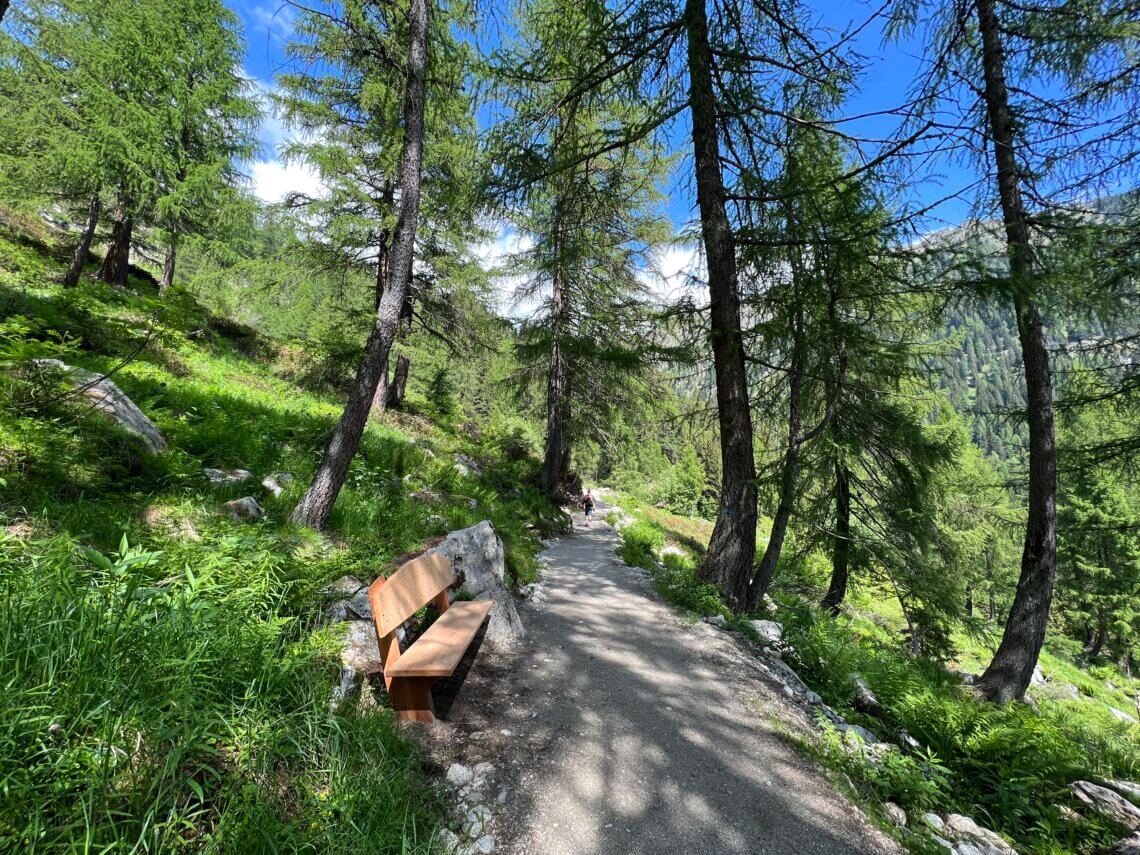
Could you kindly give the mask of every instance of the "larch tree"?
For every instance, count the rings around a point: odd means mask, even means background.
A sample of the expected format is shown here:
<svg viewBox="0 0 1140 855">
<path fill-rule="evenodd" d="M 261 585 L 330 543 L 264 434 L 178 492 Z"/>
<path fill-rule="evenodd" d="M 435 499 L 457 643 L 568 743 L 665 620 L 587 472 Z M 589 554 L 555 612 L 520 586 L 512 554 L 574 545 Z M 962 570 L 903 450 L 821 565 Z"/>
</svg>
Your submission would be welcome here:
<svg viewBox="0 0 1140 855">
<path fill-rule="evenodd" d="M 524 278 L 515 299 L 534 310 L 519 330 L 517 349 L 522 369 L 518 378 L 520 391 L 545 386 L 545 443 L 540 479 L 543 490 L 558 503 L 576 496 L 581 483 L 572 470 L 575 437 L 605 433 L 617 412 L 648 391 L 646 383 L 654 354 L 651 301 L 640 271 L 651 266 L 653 251 L 670 236 L 662 215 L 658 188 L 669 165 L 658 148 L 645 142 L 602 152 L 610 127 L 636 123 L 638 108 L 630 105 L 628 87 L 619 79 L 588 88 L 580 86 L 583 73 L 602 60 L 601 7 L 588 3 L 548 0 L 519 7 L 519 41 L 499 55 L 497 93 L 507 113 L 491 148 L 502 155 L 498 179 L 513 227 L 530 244 L 507 263 L 506 272 Z"/>
<path fill-rule="evenodd" d="M 430 0 L 408 0 L 405 14 L 406 28 L 406 60 L 402 65 L 404 85 L 402 113 L 403 135 L 399 172 L 400 199 L 388 262 L 387 277 L 374 324 L 342 414 L 306 492 L 291 515 L 295 523 L 322 529 L 326 524 L 359 445 L 382 371 L 386 366 L 397 331 L 412 269 L 416 235 L 419 222 L 425 134 L 425 106 L 428 91 Z"/>
<path fill-rule="evenodd" d="M 936 8 L 910 0 L 896 4 L 892 27 L 898 33 L 914 33 L 920 20 L 927 21 L 928 67 L 918 87 L 919 105 L 931 112 L 942 109 L 950 112 L 941 125 L 959 132 L 962 150 L 974 153 L 984 179 L 979 205 L 985 213 L 996 209 L 1003 237 L 1004 265 L 983 284 L 1001 295 L 1014 314 L 1021 352 L 1026 398 L 1025 421 L 1028 428 L 1026 523 L 1019 580 L 1001 642 L 975 688 L 981 696 L 1002 703 L 1022 697 L 1030 682 L 1047 629 L 1057 567 L 1056 525 L 1057 457 L 1054 423 L 1054 386 L 1046 310 L 1056 296 L 1041 249 L 1061 237 L 1094 196 L 1135 174 L 1140 136 L 1140 71 L 1129 47 L 1135 43 L 1133 3 L 1048 2 L 1026 5 L 990 0 L 962 0 Z"/>
<path fill-rule="evenodd" d="M 290 68 L 279 75 L 274 102 L 283 119 L 297 133 L 281 147 L 285 161 L 305 164 L 319 176 L 321 190 L 316 194 L 292 193 L 285 201 L 306 237 L 314 262 L 322 269 L 370 271 L 374 285 L 371 301 L 349 301 L 342 323 L 353 327 L 372 326 L 386 287 L 397 212 L 402 126 L 402 78 L 392 70 L 403 36 L 401 8 L 351 0 L 333 10 L 302 10 L 288 48 Z M 453 28 L 466 25 L 467 8 L 460 3 L 435 16 L 432 25 L 433 76 L 426 93 L 422 207 L 417 237 L 416 263 L 406 284 L 398 337 L 408 334 L 415 317 L 443 336 L 452 319 L 433 291 L 447 277 L 447 267 L 478 239 L 479 178 L 472 100 L 467 79 L 472 70 L 471 50 L 454 36 Z M 389 384 L 389 365 L 383 365 L 373 397 L 374 411 L 400 400 L 410 366 L 406 355 L 397 359 L 395 379 Z"/>
</svg>

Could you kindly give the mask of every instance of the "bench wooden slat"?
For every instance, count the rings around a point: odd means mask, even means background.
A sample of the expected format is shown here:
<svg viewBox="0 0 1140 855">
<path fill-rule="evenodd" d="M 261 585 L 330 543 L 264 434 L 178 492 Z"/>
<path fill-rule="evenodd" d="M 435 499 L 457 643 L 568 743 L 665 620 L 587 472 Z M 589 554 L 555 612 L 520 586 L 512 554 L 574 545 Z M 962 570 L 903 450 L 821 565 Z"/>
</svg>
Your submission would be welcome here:
<svg viewBox="0 0 1140 855">
<path fill-rule="evenodd" d="M 370 586 L 369 597 L 378 634 L 381 638 L 394 631 L 423 606 L 451 585 L 455 578 L 448 559 L 443 555 L 436 553 L 418 558 L 402 566 L 386 579 L 379 579 Z"/>
<path fill-rule="evenodd" d="M 455 603 L 389 667 L 384 670 L 387 677 L 446 677 L 453 673 L 492 606 L 493 601 L 460 601 Z"/>
</svg>

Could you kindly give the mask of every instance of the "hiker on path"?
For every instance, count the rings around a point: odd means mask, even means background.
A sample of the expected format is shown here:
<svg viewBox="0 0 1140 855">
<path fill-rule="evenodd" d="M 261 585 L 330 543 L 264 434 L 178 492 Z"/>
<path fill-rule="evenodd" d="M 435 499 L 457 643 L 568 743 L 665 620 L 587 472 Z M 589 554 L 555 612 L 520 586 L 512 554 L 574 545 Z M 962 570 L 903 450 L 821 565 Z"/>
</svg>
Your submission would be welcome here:
<svg viewBox="0 0 1140 855">
<path fill-rule="evenodd" d="M 582 505 L 585 516 L 585 527 L 589 527 L 590 523 L 590 520 L 594 510 L 594 499 L 588 489 L 582 498 Z"/>
</svg>

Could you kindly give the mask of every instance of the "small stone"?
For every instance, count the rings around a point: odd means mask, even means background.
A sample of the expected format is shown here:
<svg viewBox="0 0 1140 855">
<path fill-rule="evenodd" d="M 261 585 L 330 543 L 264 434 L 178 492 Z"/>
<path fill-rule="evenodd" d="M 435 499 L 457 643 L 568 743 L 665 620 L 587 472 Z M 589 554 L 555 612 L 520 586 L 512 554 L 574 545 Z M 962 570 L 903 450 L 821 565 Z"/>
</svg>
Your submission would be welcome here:
<svg viewBox="0 0 1140 855">
<path fill-rule="evenodd" d="M 446 781 L 448 785 L 453 788 L 457 788 L 470 783 L 474 779 L 474 774 L 470 768 L 460 763 L 454 763 L 448 769 L 446 775 Z"/>
<path fill-rule="evenodd" d="M 236 521 L 257 521 L 265 518 L 265 511 L 253 497 L 248 496 L 227 502 L 223 506 L 225 512 Z"/>
<path fill-rule="evenodd" d="M 1109 708 L 1110 712 L 1117 720 L 1134 725 L 1140 723 L 1135 717 L 1115 707 L 1110 706 Z"/>
<path fill-rule="evenodd" d="M 922 821 L 927 825 L 936 831 L 942 831 L 946 825 L 938 814 L 931 812 L 922 813 Z"/>
<path fill-rule="evenodd" d="M 491 835 L 484 835 L 471 844 L 469 851 L 475 855 L 489 855 L 495 850 L 495 838 Z"/>
<path fill-rule="evenodd" d="M 867 714 L 876 715 L 881 711 L 881 706 L 875 694 L 861 675 L 855 674 L 850 677 L 855 689 L 855 695 L 853 699 L 853 706 L 858 710 Z"/>
<path fill-rule="evenodd" d="M 250 471 L 238 468 L 236 469 L 216 469 L 205 467 L 203 471 L 210 483 L 216 485 L 240 483 L 253 479 L 253 475 Z"/>
<path fill-rule="evenodd" d="M 718 628 L 725 628 L 727 625 L 727 620 L 723 615 L 719 615 L 705 616 L 701 618 L 702 621 Z"/>
<path fill-rule="evenodd" d="M 438 831 L 436 836 L 438 841 L 440 850 L 451 855 L 460 851 L 462 847 L 460 839 L 455 833 L 445 828 Z"/>
<path fill-rule="evenodd" d="M 500 730 L 500 734 L 506 737 L 514 736 L 511 730 L 505 728 Z"/>
<path fill-rule="evenodd" d="M 812 706 L 816 706 L 822 704 L 822 699 L 820 695 L 813 691 L 809 690 L 805 695 L 805 699 L 808 704 Z"/>
<path fill-rule="evenodd" d="M 475 765 L 473 772 L 475 779 L 482 780 L 492 776 L 494 772 L 495 768 L 494 764 L 484 761 Z"/>
<path fill-rule="evenodd" d="M 907 816 L 905 810 L 899 805 L 893 802 L 889 801 L 884 804 L 884 810 L 892 822 L 899 827 L 906 827 L 907 823 Z"/>
<path fill-rule="evenodd" d="M 262 479 L 260 483 L 262 487 L 276 498 L 280 497 L 284 493 L 284 488 L 272 475 L 267 475 Z"/>
<path fill-rule="evenodd" d="M 350 575 L 345 575 L 340 577 L 326 586 L 320 589 L 319 593 L 324 596 L 331 597 L 351 597 L 363 588 L 364 584 L 357 577 Z"/>
</svg>

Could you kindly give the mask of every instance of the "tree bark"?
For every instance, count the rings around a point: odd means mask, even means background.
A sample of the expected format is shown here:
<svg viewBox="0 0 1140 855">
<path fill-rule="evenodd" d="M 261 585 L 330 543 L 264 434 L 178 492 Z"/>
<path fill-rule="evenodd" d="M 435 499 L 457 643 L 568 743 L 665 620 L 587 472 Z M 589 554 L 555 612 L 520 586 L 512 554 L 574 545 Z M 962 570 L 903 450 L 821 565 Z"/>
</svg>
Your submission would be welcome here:
<svg viewBox="0 0 1140 855">
<path fill-rule="evenodd" d="M 1006 236 L 1011 288 L 1025 371 L 1029 444 L 1028 513 L 1019 580 L 1001 642 L 990 664 L 975 685 L 978 694 L 999 704 L 1020 698 L 1028 687 L 1044 641 L 1056 572 L 1056 455 L 1051 374 L 1049 356 L 1040 314 L 1031 298 L 1033 263 L 1027 213 L 1022 198 L 1007 85 L 1001 31 L 993 0 L 975 0 L 981 37 L 986 109 L 997 172 L 997 184 Z"/>
<path fill-rule="evenodd" d="M 393 377 L 388 389 L 386 402 L 386 407 L 392 409 L 398 409 L 402 407 L 406 391 L 406 387 L 410 366 L 410 360 L 408 356 L 402 354 L 398 356 Z"/>
<path fill-rule="evenodd" d="M 162 293 L 173 285 L 176 262 L 176 255 L 178 239 L 178 233 L 172 230 L 171 232 L 164 263 L 162 276 L 159 285 L 159 292 Z"/>
<path fill-rule="evenodd" d="M 849 572 L 851 538 L 850 533 L 850 482 L 848 470 L 842 462 L 837 461 L 835 465 L 835 505 L 836 515 L 832 554 L 833 564 L 832 573 L 828 591 L 821 602 L 821 606 L 837 614 L 847 592 Z"/>
<path fill-rule="evenodd" d="M 73 288 L 77 286 L 83 270 L 89 258 L 90 248 L 98 222 L 101 211 L 101 205 L 98 190 L 93 195 L 89 205 L 87 218 L 78 243 L 75 249 L 70 263 L 63 280 L 64 287 Z"/>
<path fill-rule="evenodd" d="M 9 0 L 0 0 L 0 21 L 1 23 L 9 7 Z"/>
<path fill-rule="evenodd" d="M 687 0 L 684 17 L 688 40 L 689 91 L 697 196 L 707 265 L 710 302 L 710 335 L 716 380 L 722 466 L 722 485 L 717 518 L 707 551 L 696 573 L 702 580 L 717 586 L 726 604 L 736 612 L 746 607 L 747 590 L 753 567 L 756 544 L 757 498 L 752 429 L 740 311 L 735 240 L 727 215 L 721 165 L 705 0 Z"/>
<path fill-rule="evenodd" d="M 114 224 L 110 241 L 103 261 L 98 272 L 98 278 L 110 285 L 117 287 L 125 287 L 128 281 L 130 248 L 132 242 L 133 222 L 131 216 L 123 214 Z"/>
<path fill-rule="evenodd" d="M 551 348 L 546 399 L 546 433 L 544 457 L 540 478 L 543 489 L 557 505 L 566 499 L 572 456 L 572 442 L 569 432 L 570 407 L 568 383 L 568 366 L 561 345 L 561 336 L 567 312 L 565 287 L 561 256 L 562 248 L 560 219 L 556 212 L 553 225 L 555 264 L 551 295 Z"/>
<path fill-rule="evenodd" d="M 388 230 L 384 228 L 381 232 L 378 244 L 377 269 L 375 292 L 375 309 L 378 319 L 389 269 L 389 244 L 390 236 Z M 372 396 L 372 409 L 381 410 L 387 406 L 388 392 L 389 368 L 387 359 L 385 359 Z M 391 201 L 392 192 L 390 182 L 385 187 L 385 199 Z"/>
<path fill-rule="evenodd" d="M 403 111 L 404 135 L 401 159 L 401 193 L 398 218 L 391 250 L 387 282 L 356 378 L 350 389 L 347 403 L 308 489 L 291 516 L 295 523 L 321 528 L 325 526 L 360 443 L 381 371 L 386 366 L 399 323 L 399 317 L 410 275 L 419 215 L 423 159 L 425 83 L 428 19 L 428 0 L 411 0 L 407 13 L 409 38 Z"/>
</svg>

